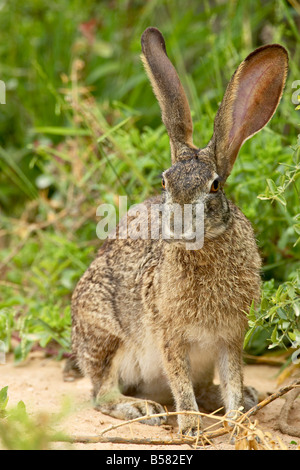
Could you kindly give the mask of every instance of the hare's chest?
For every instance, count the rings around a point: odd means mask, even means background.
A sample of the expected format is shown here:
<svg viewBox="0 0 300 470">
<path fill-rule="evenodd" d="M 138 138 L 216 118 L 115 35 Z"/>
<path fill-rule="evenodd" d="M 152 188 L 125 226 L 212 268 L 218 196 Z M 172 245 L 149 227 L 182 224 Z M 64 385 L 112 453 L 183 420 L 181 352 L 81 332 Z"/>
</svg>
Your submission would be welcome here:
<svg viewBox="0 0 300 470">
<path fill-rule="evenodd" d="M 167 316 L 172 318 L 172 322 L 180 321 L 184 321 L 188 324 L 196 324 L 201 328 L 213 327 L 218 328 L 224 328 L 228 326 L 228 322 L 233 321 L 236 316 L 240 317 L 241 303 L 241 296 L 242 290 L 238 276 L 224 265 L 217 268 L 209 266 L 183 272 L 177 271 L 177 274 L 171 275 L 165 278 L 165 281 L 161 288 L 161 293 L 160 308 L 163 308 Z M 243 292 L 243 299 L 246 294 Z"/>
</svg>

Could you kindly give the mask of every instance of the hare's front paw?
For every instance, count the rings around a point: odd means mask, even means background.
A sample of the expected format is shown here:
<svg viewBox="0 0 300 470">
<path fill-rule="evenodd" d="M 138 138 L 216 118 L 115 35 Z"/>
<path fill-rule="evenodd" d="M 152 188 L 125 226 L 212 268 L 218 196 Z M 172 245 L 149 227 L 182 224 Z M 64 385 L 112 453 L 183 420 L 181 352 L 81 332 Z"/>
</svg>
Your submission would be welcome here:
<svg viewBox="0 0 300 470">
<path fill-rule="evenodd" d="M 107 400 L 107 396 L 103 397 L 98 397 L 95 404 L 95 409 L 113 417 L 124 420 L 130 420 L 142 417 L 146 418 L 138 422 L 150 425 L 160 425 L 165 424 L 167 419 L 165 415 L 165 410 L 161 405 L 153 401 L 144 400 L 136 398 L 127 397 L 121 394 L 117 396 L 114 396 L 112 400 Z M 157 415 L 160 414 L 164 414 L 164 416 L 155 416 L 148 418 L 145 416 Z"/>
<path fill-rule="evenodd" d="M 193 415 L 187 415 L 181 414 L 183 415 L 179 415 L 178 419 L 179 429 L 180 434 L 190 436 L 195 436 L 200 432 L 201 432 L 202 427 L 202 423 L 201 416 Z"/>
</svg>

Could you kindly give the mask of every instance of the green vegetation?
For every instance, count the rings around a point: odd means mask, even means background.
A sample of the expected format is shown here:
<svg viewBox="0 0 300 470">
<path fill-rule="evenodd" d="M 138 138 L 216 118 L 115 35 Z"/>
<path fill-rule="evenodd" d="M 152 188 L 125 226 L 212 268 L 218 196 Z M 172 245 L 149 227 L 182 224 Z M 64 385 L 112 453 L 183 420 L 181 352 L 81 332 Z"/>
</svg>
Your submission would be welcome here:
<svg viewBox="0 0 300 470">
<path fill-rule="evenodd" d="M 132 204 L 160 191 L 160 172 L 170 164 L 169 142 L 160 118 L 160 112 L 140 60 L 140 36 L 146 27 L 152 25 L 162 30 L 167 40 L 168 52 L 179 73 L 188 95 L 195 123 L 195 143 L 201 146 L 207 143 L 212 133 L 214 117 L 227 83 L 236 67 L 250 51 L 266 42 L 279 42 L 288 49 L 290 56 L 290 72 L 282 101 L 270 125 L 244 145 L 227 185 L 227 195 L 236 202 L 253 224 L 263 259 L 263 297 L 261 307 L 250 312 L 250 332 L 247 336 L 247 350 L 254 354 L 261 354 L 270 346 L 278 348 L 300 345 L 299 295 L 300 291 L 299 123 L 299 111 L 292 102 L 293 82 L 300 79 L 300 27 L 299 12 L 285 0 L 220 1 L 124 0 L 101 1 L 33 0 L 22 2 L 3 2 L 1 12 L 0 79 L 6 83 L 6 105 L 0 105 L 0 339 L 17 360 L 22 360 L 31 349 L 40 348 L 59 358 L 70 351 L 70 300 L 75 284 L 93 258 L 100 243 L 96 236 L 96 208 L 103 202 L 118 204 L 118 195 L 127 195 Z"/>
<path fill-rule="evenodd" d="M 65 434 L 53 431 L 53 426 L 58 424 L 61 420 L 69 411 L 69 407 L 66 403 L 60 412 L 55 415 L 51 415 L 44 413 L 38 413 L 32 416 L 27 412 L 25 404 L 22 400 L 14 407 L 8 407 L 8 387 L 0 388 L 0 441 L 2 448 L 12 450 L 46 450 L 51 448 L 51 442 L 55 439 L 65 439 Z"/>
</svg>

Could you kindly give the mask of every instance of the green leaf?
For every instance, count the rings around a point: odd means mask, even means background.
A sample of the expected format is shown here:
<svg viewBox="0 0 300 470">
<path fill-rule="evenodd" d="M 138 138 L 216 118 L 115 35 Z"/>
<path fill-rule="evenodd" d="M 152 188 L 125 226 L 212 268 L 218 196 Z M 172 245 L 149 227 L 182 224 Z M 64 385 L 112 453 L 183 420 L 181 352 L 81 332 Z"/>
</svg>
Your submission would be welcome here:
<svg viewBox="0 0 300 470">
<path fill-rule="evenodd" d="M 273 330 L 271 337 L 271 340 L 273 344 L 277 343 L 277 338 L 278 340 L 277 333 L 277 328 L 278 330 L 277 324 Z"/>
<path fill-rule="evenodd" d="M 245 336 L 244 341 L 244 346 L 242 347 L 246 348 L 253 333 L 253 329 L 252 328 L 248 330 Z"/>
<path fill-rule="evenodd" d="M 275 194 L 277 190 L 277 187 L 275 183 L 272 179 L 267 179 L 266 181 L 272 194 Z"/>
<path fill-rule="evenodd" d="M 25 413 L 26 413 L 26 406 L 25 404 L 22 400 L 18 402 L 17 407 L 18 411 Z"/>
<path fill-rule="evenodd" d="M 8 385 L 0 390 L 0 412 L 5 410 L 6 407 L 8 402 L 8 395 L 7 397 Z"/>
<path fill-rule="evenodd" d="M 89 136 L 93 134 L 90 130 L 77 128 L 65 127 L 43 126 L 45 127 L 36 127 L 34 130 L 35 133 L 44 134 L 56 135 L 63 136 Z"/>
<path fill-rule="evenodd" d="M 278 193 L 275 197 L 274 195 L 274 199 L 278 201 L 278 202 L 284 206 L 288 205 L 287 204 L 287 202 L 284 196 L 282 195 L 278 195 Z"/>
<path fill-rule="evenodd" d="M 297 340 L 296 339 L 296 334 L 294 334 L 294 333 L 289 331 L 288 334 L 289 338 L 293 341 Z"/>
</svg>

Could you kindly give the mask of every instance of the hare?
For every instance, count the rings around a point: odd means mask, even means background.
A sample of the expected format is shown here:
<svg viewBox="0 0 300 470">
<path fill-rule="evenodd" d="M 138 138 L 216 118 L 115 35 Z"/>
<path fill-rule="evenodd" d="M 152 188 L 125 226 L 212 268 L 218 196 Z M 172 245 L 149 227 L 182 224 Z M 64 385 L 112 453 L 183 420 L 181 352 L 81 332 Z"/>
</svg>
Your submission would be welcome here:
<svg viewBox="0 0 300 470">
<path fill-rule="evenodd" d="M 142 60 L 160 106 L 163 120 L 170 139 L 172 166 L 162 173 L 163 195 L 152 198 L 139 205 L 141 213 L 148 213 L 154 204 L 177 204 L 182 207 L 201 203 L 204 208 L 204 242 L 201 249 L 189 249 L 190 238 L 183 232 L 181 237 L 166 240 L 162 237 L 133 239 L 122 237 L 108 238 L 101 247 L 97 256 L 78 283 L 72 298 L 72 345 L 77 364 L 85 375 L 91 378 L 95 408 L 113 417 L 126 420 L 150 414 L 165 413 L 161 404 L 171 396 L 178 411 L 198 411 L 198 405 L 210 410 L 223 406 L 232 415 L 243 406 L 245 410 L 255 404 L 257 399 L 255 389 L 243 386 L 242 349 L 247 322 L 246 314 L 252 303 L 259 303 L 261 262 L 251 224 L 243 214 L 224 194 L 224 186 L 243 142 L 264 127 L 273 116 L 282 95 L 288 68 L 288 54 L 282 46 L 275 44 L 260 47 L 247 56 L 232 76 L 215 119 L 213 135 L 206 148 L 196 148 L 192 138 L 193 128 L 188 101 L 175 69 L 168 58 L 163 36 L 157 28 L 149 27 L 142 35 Z M 194 434 L 201 423 L 197 415 L 180 413 L 178 417 L 179 430 L 184 434 Z M 146 424 L 157 425 L 165 423 L 165 416 L 143 420 Z M 218 370 L 220 385 L 214 384 L 215 366 Z M 123 230 L 121 221 L 116 234 Z"/>
</svg>

